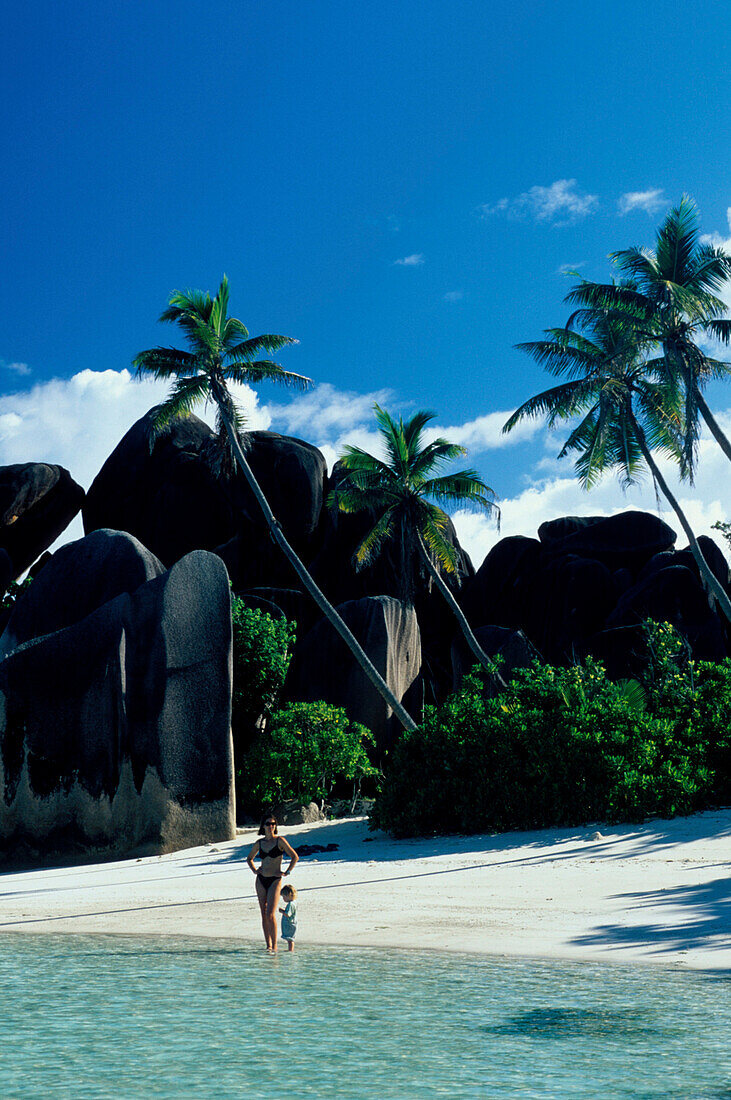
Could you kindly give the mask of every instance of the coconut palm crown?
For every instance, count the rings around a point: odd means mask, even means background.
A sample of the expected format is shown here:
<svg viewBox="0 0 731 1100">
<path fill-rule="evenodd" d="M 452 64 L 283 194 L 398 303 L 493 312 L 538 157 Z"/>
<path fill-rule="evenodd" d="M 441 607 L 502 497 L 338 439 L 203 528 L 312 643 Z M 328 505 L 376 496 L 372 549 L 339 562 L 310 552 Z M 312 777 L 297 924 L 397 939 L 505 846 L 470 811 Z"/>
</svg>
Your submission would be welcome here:
<svg viewBox="0 0 731 1100">
<path fill-rule="evenodd" d="M 236 463 L 225 425 L 224 412 L 228 415 L 242 446 L 246 448 L 245 423 L 243 413 L 228 389 L 228 383 L 251 384 L 269 381 L 300 389 L 308 388 L 312 383 L 309 378 L 283 369 L 280 365 L 268 358 L 256 358 L 262 353 L 273 353 L 297 341 L 291 337 L 269 334 L 252 337 L 240 319 L 228 316 L 229 284 L 225 274 L 216 295 L 196 290 L 173 291 L 159 321 L 177 324 L 186 336 L 190 351 L 167 347 L 158 347 L 140 352 L 133 361 L 138 376 L 150 374 L 159 379 L 174 379 L 173 387 L 165 401 L 158 406 L 151 427 L 151 445 L 175 417 L 190 415 L 200 401 L 213 401 L 216 406 L 216 429 L 220 472 L 232 473 Z"/>
<path fill-rule="evenodd" d="M 709 339 L 728 345 L 731 340 L 731 320 L 726 317 L 727 306 L 719 294 L 731 276 L 731 255 L 709 243 L 702 243 L 699 237 L 697 208 L 692 200 L 684 195 L 679 205 L 673 208 L 657 231 L 655 250 L 634 247 L 609 254 L 622 278 L 618 283 L 598 284 L 582 280 L 569 293 L 566 300 L 580 307 L 568 322 L 582 327 L 594 310 L 609 311 L 633 333 L 638 347 L 646 350 L 646 373 L 663 380 L 668 387 L 677 386 L 683 394 L 683 427 L 679 457 L 682 476 L 693 480 L 699 434 L 699 418 L 703 418 L 727 457 L 731 460 L 731 444 L 717 423 L 702 393 L 709 380 L 726 378 L 731 372 L 731 365 L 706 353 L 701 344 Z"/>
<path fill-rule="evenodd" d="M 197 400 L 212 400 L 216 406 L 219 466 L 222 472 L 238 465 L 260 508 L 273 539 L 287 559 L 307 592 L 345 643 L 367 678 L 406 729 L 416 730 L 416 724 L 385 681 L 336 609 L 331 605 L 289 543 L 249 465 L 246 455 L 243 417 L 228 389 L 228 382 L 249 383 L 270 380 L 303 389 L 312 384 L 307 377 L 285 371 L 272 360 L 255 358 L 261 351 L 270 352 L 296 341 L 288 337 L 271 335 L 250 338 L 244 325 L 237 319 L 228 317 L 229 282 L 224 276 L 215 299 L 200 291 L 173 292 L 160 320 L 178 324 L 186 334 L 191 351 L 160 347 L 140 353 L 134 360 L 138 378 L 149 372 L 159 378 L 175 378 L 174 386 L 168 398 L 157 409 L 153 418 L 150 444 L 174 417 L 190 415 Z"/>
<path fill-rule="evenodd" d="M 555 375 L 568 375 L 570 380 L 530 398 L 514 412 L 502 429 L 509 433 L 522 419 L 545 415 L 549 427 L 561 420 L 579 419 L 560 452 L 559 457 L 576 452 L 575 469 L 584 488 L 590 489 L 609 468 L 617 471 L 624 488 L 638 481 L 646 464 L 655 483 L 671 505 L 688 539 L 705 588 L 731 623 L 731 602 L 704 558 L 690 524 L 662 474 L 653 453 L 658 452 L 677 458 L 682 448 L 683 400 L 674 379 L 648 377 L 648 368 L 643 347 L 621 311 L 593 309 L 584 313 L 585 331 L 580 333 L 568 328 L 546 330 L 548 339 L 517 345 Z"/>
<path fill-rule="evenodd" d="M 376 404 L 374 410 L 385 453 L 383 460 L 357 447 L 347 445 L 340 460 L 345 475 L 341 483 L 330 495 L 330 503 L 346 513 L 369 511 L 376 522 L 357 548 L 354 559 L 357 568 L 362 568 L 376 559 L 390 541 L 397 544 L 400 560 L 399 579 L 402 598 L 409 602 L 413 600 L 416 585 L 415 564 L 420 554 L 420 547 L 425 545 L 433 562 L 446 574 L 457 575 L 459 554 L 448 536 L 448 518 L 438 504 L 475 506 L 499 516 L 494 492 L 472 468 L 444 474 L 439 472 L 445 465 L 466 454 L 465 448 L 441 437 L 425 443 L 424 429 L 435 416 L 433 412 L 420 410 L 407 420 L 394 420 L 387 411 Z"/>
</svg>

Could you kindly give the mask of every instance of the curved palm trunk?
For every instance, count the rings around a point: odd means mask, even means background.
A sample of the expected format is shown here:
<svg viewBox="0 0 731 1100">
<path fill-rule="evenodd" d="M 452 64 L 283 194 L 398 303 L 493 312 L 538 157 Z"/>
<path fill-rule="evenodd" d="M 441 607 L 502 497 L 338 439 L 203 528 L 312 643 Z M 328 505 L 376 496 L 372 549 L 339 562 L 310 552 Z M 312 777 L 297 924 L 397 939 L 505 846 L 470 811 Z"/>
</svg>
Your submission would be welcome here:
<svg viewBox="0 0 731 1100">
<path fill-rule="evenodd" d="M 699 389 L 696 388 L 696 402 L 703 418 L 717 443 L 718 443 L 727 458 L 731 461 L 731 443 L 717 422 Z"/>
<path fill-rule="evenodd" d="M 642 429 L 632 413 L 630 413 L 638 444 L 655 480 L 676 514 L 682 528 L 688 539 L 690 548 L 699 569 L 702 582 L 709 596 L 711 603 L 715 600 L 723 611 L 727 620 L 731 625 L 731 601 L 720 583 L 706 562 L 693 531 L 677 500 L 671 491 L 653 458 L 648 446 Z"/>
<path fill-rule="evenodd" d="M 456 618 L 469 647 L 476 659 L 497 682 L 504 689 L 508 689 L 505 681 L 495 665 L 480 646 L 462 610 L 457 602 L 432 561 L 422 539 L 418 536 L 418 543 L 421 556 L 431 577 Z"/>
<path fill-rule="evenodd" d="M 344 621 L 319 588 L 294 550 L 287 541 L 280 524 L 274 515 L 248 463 L 226 408 L 217 402 L 236 459 L 263 513 L 272 535 L 299 577 L 305 589 L 343 640 L 368 679 L 391 709 L 406 730 L 414 731 L 419 728 L 385 682 Z"/>
</svg>

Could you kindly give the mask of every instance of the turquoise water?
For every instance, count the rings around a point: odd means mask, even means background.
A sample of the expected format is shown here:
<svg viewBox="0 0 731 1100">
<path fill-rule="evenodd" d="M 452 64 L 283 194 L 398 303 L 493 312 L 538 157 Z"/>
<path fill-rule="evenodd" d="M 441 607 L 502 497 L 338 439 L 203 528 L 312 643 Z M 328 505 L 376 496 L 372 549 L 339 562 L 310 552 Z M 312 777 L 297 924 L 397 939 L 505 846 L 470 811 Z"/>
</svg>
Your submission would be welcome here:
<svg viewBox="0 0 731 1100">
<path fill-rule="evenodd" d="M 337 1098 L 360 1100 L 391 1098 L 484 1097 L 698 1100 L 731 1099 L 731 975 L 687 973 L 652 968 L 492 959 L 462 955 L 299 946 L 295 953 L 270 957 L 260 948 L 234 941 L 176 938 L 34 935 L 0 936 L 0 1097 L 7 1098 L 63 1097 L 104 1098 L 242 1097 Z"/>
</svg>

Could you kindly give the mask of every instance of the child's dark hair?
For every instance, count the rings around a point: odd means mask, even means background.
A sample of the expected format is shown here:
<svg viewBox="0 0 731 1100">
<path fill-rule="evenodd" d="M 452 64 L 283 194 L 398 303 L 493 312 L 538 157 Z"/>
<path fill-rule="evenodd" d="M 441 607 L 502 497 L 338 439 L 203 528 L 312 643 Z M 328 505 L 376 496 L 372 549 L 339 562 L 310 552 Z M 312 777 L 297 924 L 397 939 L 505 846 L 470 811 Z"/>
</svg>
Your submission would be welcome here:
<svg viewBox="0 0 731 1100">
<path fill-rule="evenodd" d="M 296 888 L 289 884 L 287 884 L 282 887 L 281 892 L 282 895 L 291 895 L 294 900 L 297 896 L 297 892 Z"/>
</svg>

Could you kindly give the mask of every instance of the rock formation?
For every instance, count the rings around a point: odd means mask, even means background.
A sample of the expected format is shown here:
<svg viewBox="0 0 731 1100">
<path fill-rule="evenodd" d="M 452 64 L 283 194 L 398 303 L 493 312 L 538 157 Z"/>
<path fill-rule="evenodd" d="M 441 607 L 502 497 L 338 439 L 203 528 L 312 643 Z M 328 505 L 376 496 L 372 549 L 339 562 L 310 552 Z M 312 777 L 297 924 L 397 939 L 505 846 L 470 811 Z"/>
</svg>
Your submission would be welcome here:
<svg viewBox="0 0 731 1100">
<path fill-rule="evenodd" d="M 522 631 L 546 660 L 556 663 L 569 662 L 590 654 L 605 662 L 611 675 L 620 676 L 637 673 L 637 655 L 641 647 L 641 623 L 648 618 L 670 622 L 686 637 L 696 658 L 721 659 L 728 651 L 727 629 L 709 605 L 691 550 L 674 551 L 675 534 L 665 522 L 650 513 L 629 511 L 610 517 L 563 517 L 540 526 L 538 540 L 516 536 L 503 539 L 494 546 L 473 578 L 466 582 L 459 599 L 474 629 L 490 625 Z M 705 558 L 721 582 L 728 587 L 730 574 L 724 556 L 712 540 L 702 535 L 700 541 Z"/>
<path fill-rule="evenodd" d="M 85 492 L 72 478 L 68 471 L 61 466 L 42 463 L 26 463 L 0 467 L 0 548 L 10 559 L 10 579 L 20 576 L 61 534 L 81 508 Z M 0 566 L 0 574 L 3 578 L 8 572 L 4 561 Z"/>
<path fill-rule="evenodd" d="M 133 538 L 117 532 L 99 532 L 59 551 L 18 602 L 2 640 L 7 654 L 0 664 L 0 842 L 6 854 L 23 845 L 39 851 L 91 849 L 121 852 L 143 843 L 160 852 L 235 836 L 232 751 L 230 729 L 231 669 L 230 587 L 224 566 L 216 556 L 199 550 L 187 555 L 167 572 Z M 88 576 L 88 589 L 76 584 Z M 70 597 L 76 591 L 77 613 Z"/>
<path fill-rule="evenodd" d="M 219 476 L 216 471 L 216 443 L 213 431 L 196 416 L 175 419 L 150 449 L 151 411 L 133 425 L 104 464 L 89 490 L 83 509 L 84 528 L 87 533 L 106 526 L 132 533 L 168 567 L 192 549 L 215 550 L 225 561 L 236 590 L 267 585 L 287 588 L 294 576 L 279 550 L 275 550 L 257 503 L 242 475 Z M 288 539 L 300 553 L 307 554 L 317 539 L 323 500 L 325 459 L 311 444 L 270 432 L 252 432 L 247 435 L 249 463 Z"/>
<path fill-rule="evenodd" d="M 320 700 L 345 708 L 350 718 L 363 724 L 373 732 L 379 751 L 387 750 L 400 728 L 383 699 L 370 683 L 330 623 L 323 619 L 297 643 L 285 685 L 285 694 L 288 699 L 306 702 Z M 392 597 L 378 596 L 349 602 L 338 607 L 339 612 L 381 675 L 399 700 L 418 713 L 419 677 L 421 666 L 421 643 L 416 612 Z"/>
</svg>

